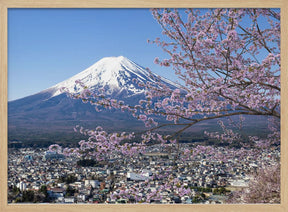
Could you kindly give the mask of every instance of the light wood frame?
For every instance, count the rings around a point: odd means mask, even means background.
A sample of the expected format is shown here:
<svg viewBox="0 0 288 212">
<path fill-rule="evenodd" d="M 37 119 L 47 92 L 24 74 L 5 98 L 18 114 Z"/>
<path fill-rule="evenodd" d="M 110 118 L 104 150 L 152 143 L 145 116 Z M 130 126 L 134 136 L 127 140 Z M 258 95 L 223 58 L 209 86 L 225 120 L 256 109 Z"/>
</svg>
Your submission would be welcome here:
<svg viewBox="0 0 288 212">
<path fill-rule="evenodd" d="M 239 0 L 120 0 L 31 0 L 0 0 L 0 68 L 0 163 L 0 212 L 23 211 L 27 211 L 31 212 L 38 211 L 85 211 L 135 211 L 146 211 L 155 212 L 160 210 L 173 212 L 178 210 L 183 212 L 194 211 L 200 212 L 205 211 L 213 212 L 232 211 L 239 211 L 284 212 L 288 212 L 288 142 L 288 113 L 286 107 L 288 104 L 288 80 L 287 73 L 288 61 L 287 48 L 288 44 L 287 40 L 288 36 L 287 30 L 288 26 L 287 20 L 288 14 L 288 1 L 284 0 L 249 0 L 245 1 Z M 156 8 L 154 7 L 179 8 L 193 7 L 196 8 L 225 8 L 242 7 L 261 8 L 265 7 L 270 8 L 281 8 L 281 59 L 282 63 L 281 72 L 281 149 L 281 204 L 258 204 L 252 205 L 248 204 L 238 205 L 205 205 L 201 204 L 197 205 L 147 205 L 143 204 L 129 205 L 89 205 L 29 204 L 20 204 L 16 205 L 7 203 L 7 156 L 8 152 L 7 139 L 8 130 L 7 121 L 7 20 L 7 12 L 9 8 Z"/>
</svg>

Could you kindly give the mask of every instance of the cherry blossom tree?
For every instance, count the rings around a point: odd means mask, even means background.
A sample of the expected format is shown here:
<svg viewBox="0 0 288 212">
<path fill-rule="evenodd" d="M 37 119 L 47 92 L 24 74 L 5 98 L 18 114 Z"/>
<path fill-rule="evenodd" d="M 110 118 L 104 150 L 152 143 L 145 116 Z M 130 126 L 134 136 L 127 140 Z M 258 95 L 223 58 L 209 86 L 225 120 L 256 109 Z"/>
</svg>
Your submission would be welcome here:
<svg viewBox="0 0 288 212">
<path fill-rule="evenodd" d="M 157 45 L 167 53 L 167 58 L 161 59 L 155 57 L 155 63 L 165 67 L 169 70 L 173 69 L 179 81 L 180 87 L 176 89 L 161 83 L 160 79 L 151 74 L 155 83 L 137 83 L 146 89 L 145 98 L 136 105 L 128 105 L 123 101 L 106 97 L 103 90 L 93 92 L 79 81 L 77 82 L 84 88 L 80 94 L 69 94 L 74 98 L 80 99 L 95 106 L 97 111 L 114 108 L 129 112 L 136 118 L 144 122 L 147 129 L 141 133 L 142 142 L 123 142 L 135 138 L 135 133 L 108 133 L 99 127 L 95 130 L 86 130 L 79 128 L 78 130 L 89 137 L 87 141 L 80 141 L 79 148 L 62 150 L 67 154 L 75 154 L 105 160 L 110 153 L 128 156 L 145 152 L 145 148 L 150 141 L 158 141 L 163 147 L 172 149 L 177 153 L 175 159 L 184 161 L 202 154 L 214 159 L 224 161 L 229 159 L 245 157 L 249 155 L 257 160 L 262 150 L 274 147 L 280 143 L 280 26 L 280 15 L 278 11 L 273 9 L 218 9 L 202 10 L 188 9 L 184 11 L 175 9 L 151 9 L 152 15 L 162 28 L 163 39 L 158 38 L 149 42 Z M 206 146 L 197 146 L 192 149 L 181 149 L 179 143 L 179 137 L 184 131 L 198 123 L 213 120 L 217 120 L 222 130 L 221 132 L 204 132 L 208 136 L 229 143 L 240 143 L 242 147 L 238 149 L 227 149 L 224 154 L 218 147 Z M 243 142 L 243 135 L 232 130 L 231 126 L 241 129 L 242 124 L 247 116 L 264 116 L 269 118 L 271 133 L 265 138 L 254 136 L 249 136 L 249 142 Z M 135 199 L 148 202 L 153 198 L 159 198 L 161 191 L 174 188 L 177 194 L 188 194 L 192 191 L 176 185 L 178 180 L 168 171 L 170 182 L 142 199 L 136 195 L 140 187 L 112 194 L 114 198 L 122 196 L 129 197 L 134 194 Z M 174 126 L 178 128 L 170 135 L 161 135 L 157 130 L 168 126 Z M 235 119 L 230 119 L 231 124 L 226 126 L 222 119 L 239 116 L 239 122 L 234 123 Z M 166 123 L 159 122 L 159 117 L 165 117 Z M 51 146 L 55 150 L 59 150 L 59 146 Z"/>
<path fill-rule="evenodd" d="M 280 203 L 280 167 L 278 163 L 272 165 L 258 169 L 256 173 L 253 174 L 247 188 L 240 191 L 237 191 L 233 193 L 228 201 L 230 203 Z"/>
</svg>

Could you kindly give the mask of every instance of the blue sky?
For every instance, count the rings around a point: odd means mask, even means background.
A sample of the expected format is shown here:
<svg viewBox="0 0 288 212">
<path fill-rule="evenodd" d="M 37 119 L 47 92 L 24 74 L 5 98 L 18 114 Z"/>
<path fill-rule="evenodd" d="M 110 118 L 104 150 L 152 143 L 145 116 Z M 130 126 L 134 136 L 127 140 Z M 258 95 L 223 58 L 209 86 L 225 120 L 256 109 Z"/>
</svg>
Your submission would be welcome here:
<svg viewBox="0 0 288 212">
<path fill-rule="evenodd" d="M 8 9 L 8 100 L 14 100 L 29 95 L 33 94 L 52 86 L 80 72 L 104 57 L 111 56 L 118 56 L 122 55 L 139 64 L 150 69 L 155 72 L 170 79 L 173 79 L 173 72 L 154 64 L 153 62 L 155 57 L 165 58 L 165 55 L 161 49 L 155 45 L 147 43 L 147 39 L 153 40 L 157 37 L 161 37 L 161 28 L 153 18 L 148 9 Z"/>
<path fill-rule="evenodd" d="M 161 27 L 153 18 L 149 9 L 38 9 L 8 9 L 8 101 L 13 100 L 37 93 L 58 83 L 82 71 L 104 57 L 123 55 L 133 61 L 145 67 L 149 67 L 155 73 L 175 81 L 174 71 L 169 68 L 160 67 L 153 62 L 156 56 L 163 60 L 167 56 L 160 47 L 147 43 L 147 39 L 154 40 L 157 36 L 163 40 Z M 265 29 L 267 21 L 261 22 Z M 260 54 L 263 60 L 265 55 Z M 249 18 L 245 22 L 249 24 Z"/>
</svg>

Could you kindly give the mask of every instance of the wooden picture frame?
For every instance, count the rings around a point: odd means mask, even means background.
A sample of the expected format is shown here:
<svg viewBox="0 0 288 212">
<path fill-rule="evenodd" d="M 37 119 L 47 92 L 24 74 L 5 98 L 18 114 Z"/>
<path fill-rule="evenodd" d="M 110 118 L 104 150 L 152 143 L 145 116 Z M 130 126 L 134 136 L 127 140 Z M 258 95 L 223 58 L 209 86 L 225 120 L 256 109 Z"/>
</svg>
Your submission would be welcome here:
<svg viewBox="0 0 288 212">
<path fill-rule="evenodd" d="M 104 1 L 96 0 L 57 0 L 53 1 L 45 0 L 0 0 L 0 19 L 1 23 L 0 34 L 0 44 L 1 50 L 0 65 L 1 69 L 0 74 L 0 89 L 1 93 L 0 98 L 0 166 L 0 212 L 21 211 L 79 211 L 143 211 L 157 211 L 161 210 L 166 211 L 212 211 L 240 211 L 283 212 L 288 211 L 288 130 L 288 113 L 286 107 L 288 104 L 288 86 L 287 82 L 288 78 L 288 53 L 287 47 L 288 3 L 284 0 L 251 0 L 246 2 L 239 0 L 232 1 L 230 0 L 204 0 L 200 1 L 196 0 L 155 0 L 124 0 L 120 1 L 116 0 L 108 0 Z M 7 39 L 7 14 L 9 8 L 156 8 L 162 7 L 171 8 L 175 7 L 180 8 L 190 7 L 199 8 L 217 8 L 224 7 L 228 8 L 239 7 L 263 8 L 264 7 L 281 9 L 281 58 L 282 62 L 281 79 L 281 112 L 282 116 L 281 123 L 281 204 L 258 204 L 252 205 L 248 204 L 238 205 L 205 205 L 201 204 L 185 205 L 149 205 L 145 204 L 127 205 L 76 205 L 42 204 L 7 204 L 7 159 L 8 149 L 7 140 L 8 136 L 7 115 L 7 58 L 7 52 L 8 48 Z"/>
</svg>

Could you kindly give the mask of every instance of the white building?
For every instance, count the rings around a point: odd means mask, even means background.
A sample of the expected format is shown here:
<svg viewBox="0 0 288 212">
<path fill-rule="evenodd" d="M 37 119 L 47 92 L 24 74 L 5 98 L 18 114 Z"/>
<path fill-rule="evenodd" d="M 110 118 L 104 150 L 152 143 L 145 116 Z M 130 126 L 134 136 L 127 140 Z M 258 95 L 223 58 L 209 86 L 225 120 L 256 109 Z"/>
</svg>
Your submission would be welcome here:
<svg viewBox="0 0 288 212">
<path fill-rule="evenodd" d="M 17 188 L 21 189 L 19 190 L 21 191 L 25 191 L 27 187 L 26 183 L 22 181 L 18 183 L 17 184 Z"/>
<path fill-rule="evenodd" d="M 74 197 L 67 197 L 69 198 L 64 198 L 64 203 L 74 203 L 75 201 Z"/>
<path fill-rule="evenodd" d="M 100 182 L 97 180 L 85 180 L 84 184 L 86 188 L 87 187 L 90 185 L 94 188 L 96 188 L 100 186 Z"/>
<path fill-rule="evenodd" d="M 231 180 L 230 183 L 231 186 L 236 187 L 248 187 L 248 185 L 249 181 L 247 180 L 239 179 L 235 180 L 237 179 L 233 180 Z"/>
<path fill-rule="evenodd" d="M 146 173 L 145 175 L 143 174 L 139 174 L 131 172 L 128 172 L 127 175 L 127 180 L 140 181 L 144 181 L 149 179 L 149 173 L 147 177 Z"/>
</svg>

